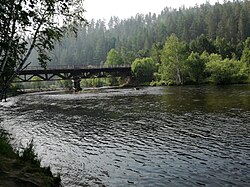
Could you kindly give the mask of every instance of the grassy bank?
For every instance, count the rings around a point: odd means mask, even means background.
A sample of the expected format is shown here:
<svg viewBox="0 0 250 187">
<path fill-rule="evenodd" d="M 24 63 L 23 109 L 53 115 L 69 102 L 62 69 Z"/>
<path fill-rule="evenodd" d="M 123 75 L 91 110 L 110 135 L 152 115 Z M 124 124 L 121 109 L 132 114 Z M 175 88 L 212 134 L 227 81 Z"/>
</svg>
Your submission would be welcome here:
<svg viewBox="0 0 250 187">
<path fill-rule="evenodd" d="M 25 149 L 21 156 L 15 152 L 9 143 L 8 135 L 0 130 L 0 187 L 18 187 L 22 186 L 29 187 L 55 187 L 60 186 L 60 177 L 53 177 L 52 172 L 51 174 L 50 168 L 43 168 L 40 166 L 40 162 L 37 158 L 33 151 L 32 145 Z"/>
</svg>

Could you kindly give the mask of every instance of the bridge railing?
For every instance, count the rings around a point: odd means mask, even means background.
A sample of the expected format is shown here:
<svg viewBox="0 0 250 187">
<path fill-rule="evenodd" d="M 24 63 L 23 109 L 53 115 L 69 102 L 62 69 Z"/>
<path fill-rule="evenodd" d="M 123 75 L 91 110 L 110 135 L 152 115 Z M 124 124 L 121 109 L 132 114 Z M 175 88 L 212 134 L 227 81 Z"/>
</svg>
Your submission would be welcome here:
<svg viewBox="0 0 250 187">
<path fill-rule="evenodd" d="M 125 68 L 127 67 L 128 68 L 132 66 L 128 64 L 124 64 L 122 65 L 101 65 L 97 66 L 91 65 L 65 65 L 49 66 L 45 67 L 47 68 L 43 68 L 40 66 L 29 66 L 24 70 L 44 70 L 44 69 L 48 70 L 52 70 L 69 69 L 95 69 L 112 68 Z"/>
</svg>

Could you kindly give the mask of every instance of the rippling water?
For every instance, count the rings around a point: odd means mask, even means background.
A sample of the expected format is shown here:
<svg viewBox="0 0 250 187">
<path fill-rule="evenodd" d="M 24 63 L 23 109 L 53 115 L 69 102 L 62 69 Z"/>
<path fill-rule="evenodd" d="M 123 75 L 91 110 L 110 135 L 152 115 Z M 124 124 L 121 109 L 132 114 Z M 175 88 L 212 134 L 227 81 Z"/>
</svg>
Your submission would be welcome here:
<svg viewBox="0 0 250 187">
<path fill-rule="evenodd" d="M 10 132 L 13 138 L 13 143 L 19 150 L 33 139 L 36 151 L 44 166 L 50 165 L 54 173 L 60 172 L 64 187 L 83 186 L 207 186 L 250 186 L 250 85 L 235 86 L 213 87 L 206 86 L 198 87 L 172 87 L 144 88 L 139 90 L 127 89 L 110 89 L 78 94 L 49 93 L 27 94 L 12 99 L 12 103 L 5 106 L 0 106 L 1 112 L 0 120 L 3 128 Z"/>
</svg>

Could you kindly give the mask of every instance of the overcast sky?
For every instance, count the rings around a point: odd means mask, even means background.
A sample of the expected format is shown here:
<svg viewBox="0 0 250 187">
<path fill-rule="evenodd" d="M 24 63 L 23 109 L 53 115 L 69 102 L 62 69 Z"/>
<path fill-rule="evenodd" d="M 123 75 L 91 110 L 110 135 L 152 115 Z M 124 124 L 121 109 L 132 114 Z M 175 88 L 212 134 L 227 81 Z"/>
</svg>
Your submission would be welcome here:
<svg viewBox="0 0 250 187">
<path fill-rule="evenodd" d="M 95 19 L 104 19 L 109 20 L 111 16 L 117 16 L 120 18 L 127 18 L 133 16 L 134 16 L 138 13 L 141 13 L 146 14 L 150 12 L 159 14 L 165 7 L 168 7 L 177 8 L 183 5 L 185 5 L 185 7 L 195 6 L 197 4 L 202 4 L 206 2 L 206 0 L 85 0 L 85 8 L 87 12 L 85 13 L 86 17 L 88 20 Z M 221 0 L 209 0 L 210 4 L 214 4 L 216 2 L 224 2 Z"/>
</svg>

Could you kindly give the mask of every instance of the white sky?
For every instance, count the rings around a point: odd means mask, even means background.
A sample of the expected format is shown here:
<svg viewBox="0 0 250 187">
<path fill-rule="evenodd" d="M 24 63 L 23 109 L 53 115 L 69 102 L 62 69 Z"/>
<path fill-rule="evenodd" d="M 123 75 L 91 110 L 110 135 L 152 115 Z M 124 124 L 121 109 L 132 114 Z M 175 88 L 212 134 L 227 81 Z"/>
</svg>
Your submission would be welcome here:
<svg viewBox="0 0 250 187">
<path fill-rule="evenodd" d="M 117 16 L 121 19 L 128 18 L 132 16 L 134 16 L 138 13 L 142 13 L 145 14 L 149 13 L 149 12 L 158 14 L 166 7 L 178 8 L 184 5 L 187 7 L 193 6 L 205 3 L 208 1 L 212 4 L 216 2 L 224 2 L 221 0 L 85 0 L 84 3 L 84 7 L 86 10 L 85 16 L 88 20 L 95 19 L 104 19 L 109 20 L 111 16 Z"/>
</svg>

